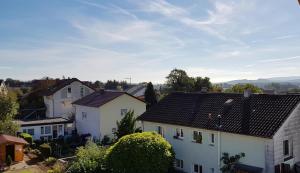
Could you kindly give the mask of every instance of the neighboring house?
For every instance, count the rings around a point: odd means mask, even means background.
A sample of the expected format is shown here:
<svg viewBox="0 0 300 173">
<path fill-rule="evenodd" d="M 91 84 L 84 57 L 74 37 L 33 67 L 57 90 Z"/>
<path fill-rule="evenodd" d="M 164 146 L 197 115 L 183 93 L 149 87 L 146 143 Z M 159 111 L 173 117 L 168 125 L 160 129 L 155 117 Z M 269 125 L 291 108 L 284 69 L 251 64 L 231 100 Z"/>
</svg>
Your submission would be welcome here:
<svg viewBox="0 0 300 173">
<path fill-rule="evenodd" d="M 179 169 L 189 173 L 219 173 L 222 166 L 220 159 L 223 153 L 229 153 L 230 156 L 241 153 L 245 153 L 245 157 L 241 159 L 239 164 L 236 165 L 236 169 L 241 172 L 258 173 L 262 172 L 267 173 L 271 173 L 275 172 L 275 166 L 285 162 L 291 166 L 300 161 L 300 95 L 279 95 L 251 94 L 245 91 L 245 94 L 213 93 L 173 93 L 167 96 L 156 105 L 139 117 L 142 122 L 143 131 L 157 131 L 172 144 L 176 154 L 176 162 L 175 166 Z"/>
<path fill-rule="evenodd" d="M 47 109 L 46 113 L 46 117 L 63 117 L 67 118 L 71 116 L 75 111 L 72 105 L 72 101 L 73 102 L 95 91 L 94 90 L 94 89 L 79 80 L 75 78 L 71 78 L 73 79 L 65 79 L 59 82 L 55 85 L 48 89 L 44 94 L 44 99 L 45 105 Z"/>
<path fill-rule="evenodd" d="M 19 132 L 27 133 L 31 135 L 32 135 L 34 140 L 50 140 L 59 138 L 60 136 L 64 136 L 72 133 L 73 128 L 73 120 L 62 118 L 56 117 L 58 118 L 50 118 L 38 120 L 32 120 L 28 121 L 24 120 L 20 120 L 16 121 L 20 126 Z"/>
<path fill-rule="evenodd" d="M 131 95 L 132 95 L 140 99 L 143 99 L 144 101 L 144 96 L 147 85 L 147 83 L 141 83 L 143 84 L 139 84 L 132 87 L 125 91 L 128 93 Z"/>
<path fill-rule="evenodd" d="M 146 108 L 146 104 L 141 100 L 125 92 L 117 91 L 107 91 L 101 90 L 93 93 L 73 103 L 75 107 L 76 112 L 75 116 L 76 128 L 80 135 L 87 134 L 91 134 L 94 139 L 101 140 L 105 135 L 111 138 L 115 137 L 113 134 L 117 129 L 116 122 L 121 120 L 128 111 L 133 110 L 135 115 L 138 116 L 145 112 Z"/>
<path fill-rule="evenodd" d="M 8 90 L 5 84 L 4 80 L 0 80 L 0 95 L 7 95 L 8 91 Z"/>
</svg>

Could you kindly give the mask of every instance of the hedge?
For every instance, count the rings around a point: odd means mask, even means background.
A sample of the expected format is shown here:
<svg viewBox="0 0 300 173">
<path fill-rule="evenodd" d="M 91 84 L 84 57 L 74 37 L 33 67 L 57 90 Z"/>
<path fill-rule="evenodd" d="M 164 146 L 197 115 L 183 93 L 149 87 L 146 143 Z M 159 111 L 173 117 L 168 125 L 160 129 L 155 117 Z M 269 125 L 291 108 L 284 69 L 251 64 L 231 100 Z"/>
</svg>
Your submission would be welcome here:
<svg viewBox="0 0 300 173">
<path fill-rule="evenodd" d="M 52 152 L 51 146 L 47 143 L 45 143 L 39 146 L 41 153 L 43 157 L 43 158 L 47 158 L 51 156 Z"/>
<path fill-rule="evenodd" d="M 156 133 L 152 132 L 144 132 L 142 133 L 138 133 L 127 135 L 123 137 L 116 143 L 108 149 L 105 159 L 108 170 L 114 173 L 132 173 L 136 172 L 151 173 L 166 173 L 171 166 L 174 160 L 174 152 L 170 144 L 166 140 Z"/>
<path fill-rule="evenodd" d="M 25 140 L 31 145 L 33 143 L 33 139 L 32 135 L 31 135 L 27 133 L 21 133 L 19 136 Z"/>
</svg>

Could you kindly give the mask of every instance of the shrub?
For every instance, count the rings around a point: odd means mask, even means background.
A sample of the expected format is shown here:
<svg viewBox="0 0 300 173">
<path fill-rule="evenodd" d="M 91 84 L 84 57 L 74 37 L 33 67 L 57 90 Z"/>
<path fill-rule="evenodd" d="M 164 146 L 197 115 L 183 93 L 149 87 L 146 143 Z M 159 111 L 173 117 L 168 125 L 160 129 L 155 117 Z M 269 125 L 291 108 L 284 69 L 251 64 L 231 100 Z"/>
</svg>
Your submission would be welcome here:
<svg viewBox="0 0 300 173">
<path fill-rule="evenodd" d="M 110 143 L 110 138 L 106 135 L 105 135 L 102 140 L 101 143 L 103 145 L 109 145 Z"/>
<path fill-rule="evenodd" d="M 33 138 L 30 134 L 26 133 L 21 133 L 19 136 L 25 140 L 26 140 L 31 146 L 33 142 Z"/>
<path fill-rule="evenodd" d="M 6 160 L 6 165 L 9 166 L 12 164 L 12 158 L 9 154 Z"/>
<path fill-rule="evenodd" d="M 152 173 L 166 173 L 172 165 L 174 158 L 174 153 L 172 148 L 170 144 L 163 138 L 159 135 L 153 132 L 145 132 L 141 133 L 137 133 L 129 135 L 123 137 L 116 143 L 108 149 L 106 157 L 106 165 L 109 171 L 116 173 L 131 173 L 135 172 Z"/>
<path fill-rule="evenodd" d="M 80 173 L 84 172 L 86 173 L 90 173 L 99 172 L 97 173 L 103 172 L 104 159 L 106 151 L 104 147 L 98 146 L 94 143 L 90 141 L 88 141 L 85 147 L 79 147 L 76 152 L 77 160 L 73 162 L 69 168 L 68 172 L 73 173 Z"/>
<path fill-rule="evenodd" d="M 57 159 L 53 157 L 50 157 L 46 159 L 44 163 L 48 166 L 51 166 L 55 164 L 57 160 Z"/>
<path fill-rule="evenodd" d="M 52 170 L 48 170 L 48 172 L 46 173 L 65 173 L 65 168 L 61 163 L 57 163 L 53 166 Z"/>
<path fill-rule="evenodd" d="M 45 143 L 39 146 L 41 154 L 42 154 L 43 158 L 47 158 L 51 156 L 52 152 L 51 146 L 47 143 Z"/>
</svg>

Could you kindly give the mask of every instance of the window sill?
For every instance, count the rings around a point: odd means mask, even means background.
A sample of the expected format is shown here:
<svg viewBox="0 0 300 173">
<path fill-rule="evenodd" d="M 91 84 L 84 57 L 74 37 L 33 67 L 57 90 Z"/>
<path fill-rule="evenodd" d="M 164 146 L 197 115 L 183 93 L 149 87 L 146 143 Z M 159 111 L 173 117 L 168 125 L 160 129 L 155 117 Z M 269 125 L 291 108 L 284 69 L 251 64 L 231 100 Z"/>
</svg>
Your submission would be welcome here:
<svg viewBox="0 0 300 173">
<path fill-rule="evenodd" d="M 214 143 L 210 143 L 212 144 L 209 144 L 209 146 L 213 146 L 212 147 L 216 145 Z"/>
<path fill-rule="evenodd" d="M 184 138 L 176 136 L 173 136 L 173 138 L 179 140 L 183 140 Z"/>
<path fill-rule="evenodd" d="M 193 143 L 202 144 L 202 142 L 192 141 Z"/>
</svg>

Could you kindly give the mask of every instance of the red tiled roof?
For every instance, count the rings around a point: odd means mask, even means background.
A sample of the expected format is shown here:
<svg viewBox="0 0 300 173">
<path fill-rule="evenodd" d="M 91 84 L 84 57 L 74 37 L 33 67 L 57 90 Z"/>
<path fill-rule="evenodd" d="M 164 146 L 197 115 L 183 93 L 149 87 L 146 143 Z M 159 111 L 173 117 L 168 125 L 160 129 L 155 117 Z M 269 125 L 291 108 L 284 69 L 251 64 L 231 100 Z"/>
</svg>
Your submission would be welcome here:
<svg viewBox="0 0 300 173">
<path fill-rule="evenodd" d="M 0 144 L 6 143 L 9 142 L 17 143 L 22 144 L 29 144 L 22 138 L 17 137 L 13 136 L 7 135 L 2 134 L 1 136 L 0 134 Z"/>
</svg>

